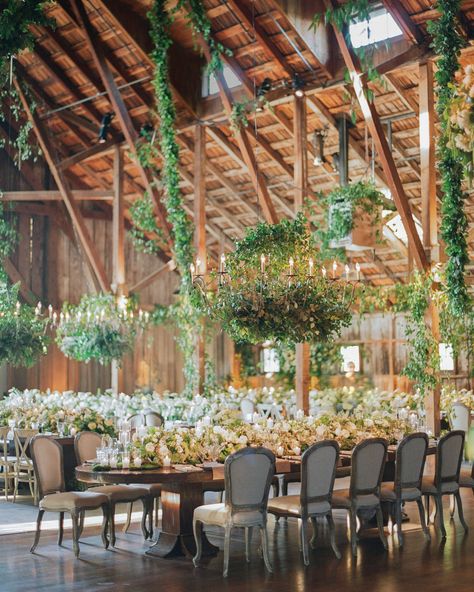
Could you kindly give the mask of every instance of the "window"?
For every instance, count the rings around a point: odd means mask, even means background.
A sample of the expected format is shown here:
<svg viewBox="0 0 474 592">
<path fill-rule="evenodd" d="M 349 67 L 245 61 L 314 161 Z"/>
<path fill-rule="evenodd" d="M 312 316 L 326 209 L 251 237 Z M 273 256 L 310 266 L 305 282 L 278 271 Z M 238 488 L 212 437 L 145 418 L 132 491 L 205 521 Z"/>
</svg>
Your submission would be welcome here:
<svg viewBox="0 0 474 592">
<path fill-rule="evenodd" d="M 204 78 L 203 85 L 203 89 L 202 96 L 206 97 L 220 92 L 215 78 L 212 74 L 211 76 Z M 229 88 L 233 88 L 240 85 L 241 83 L 240 79 L 237 76 L 228 66 L 223 66 L 223 74 Z"/>
<path fill-rule="evenodd" d="M 359 346 L 342 346 L 340 349 L 341 356 L 343 361 L 342 364 L 342 371 L 345 372 L 351 371 L 360 372 L 360 357 Z"/>
<path fill-rule="evenodd" d="M 349 24 L 349 32 L 351 41 L 354 48 L 366 46 L 391 39 L 402 35 L 402 31 L 392 16 L 387 10 L 382 8 L 372 11 L 368 21 L 357 22 Z"/>
<path fill-rule="evenodd" d="M 453 349 L 451 345 L 446 343 L 439 343 L 440 367 L 440 371 L 447 371 L 451 372 L 455 370 L 454 360 Z"/>
<path fill-rule="evenodd" d="M 387 222 L 386 221 L 386 226 L 391 229 L 394 234 L 404 245 L 408 246 L 408 239 L 403 223 L 399 214 L 397 215 Z M 423 238 L 423 233 L 422 228 L 420 223 L 415 218 L 415 226 L 421 241 Z"/>
<path fill-rule="evenodd" d="M 262 350 L 262 365 L 264 374 L 272 374 L 280 371 L 280 365 L 276 349 L 269 347 L 264 347 Z"/>
</svg>

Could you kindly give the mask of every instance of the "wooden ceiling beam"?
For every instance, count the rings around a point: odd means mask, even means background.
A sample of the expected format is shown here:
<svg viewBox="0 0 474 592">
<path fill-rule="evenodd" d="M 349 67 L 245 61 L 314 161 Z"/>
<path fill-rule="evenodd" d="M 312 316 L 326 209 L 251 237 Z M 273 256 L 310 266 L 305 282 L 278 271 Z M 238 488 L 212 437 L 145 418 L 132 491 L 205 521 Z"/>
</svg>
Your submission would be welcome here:
<svg viewBox="0 0 474 592">
<path fill-rule="evenodd" d="M 15 78 L 15 86 L 27 116 L 32 125 L 50 170 L 61 193 L 66 206 L 79 239 L 82 249 L 89 264 L 94 273 L 101 290 L 105 292 L 109 291 L 110 287 L 104 267 L 99 257 L 94 244 L 92 241 L 78 206 L 70 190 L 67 182 L 62 172 L 57 168 L 53 155 L 54 151 L 50 143 L 42 123 L 36 113 L 31 110 L 30 106 L 18 81 Z"/>
<path fill-rule="evenodd" d="M 137 149 L 138 134 L 115 82 L 113 75 L 106 60 L 96 32 L 92 27 L 87 13 L 81 0 L 71 0 L 76 16 L 83 29 L 88 46 L 114 109 L 121 126 L 122 132 L 134 157 L 140 173 L 141 178 L 147 191 L 154 201 L 154 208 L 161 227 L 164 232 L 168 247 L 171 252 L 172 246 L 170 237 L 171 231 L 167 218 L 166 211 L 150 179 L 150 172 L 143 167 L 138 156 Z"/>
<path fill-rule="evenodd" d="M 367 85 L 361 79 L 361 69 L 359 61 L 347 43 L 344 35 L 337 27 L 333 27 L 334 32 L 345 63 L 350 75 L 356 95 L 364 117 L 372 137 L 384 170 L 387 181 L 395 204 L 399 213 L 417 264 L 421 270 L 426 270 L 429 266 L 428 259 L 417 231 L 408 200 L 398 173 L 397 168 L 389 148 L 380 119 L 373 103 L 367 99 Z M 334 9 L 333 0 L 325 0 L 326 8 Z"/>
</svg>

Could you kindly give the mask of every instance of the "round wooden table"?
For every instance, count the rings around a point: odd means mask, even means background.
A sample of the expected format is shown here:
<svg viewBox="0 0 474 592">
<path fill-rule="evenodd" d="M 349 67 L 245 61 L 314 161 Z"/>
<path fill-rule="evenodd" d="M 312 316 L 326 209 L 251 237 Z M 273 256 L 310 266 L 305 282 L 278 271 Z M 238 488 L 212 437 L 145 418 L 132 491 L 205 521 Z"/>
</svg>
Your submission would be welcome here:
<svg viewBox="0 0 474 592">
<path fill-rule="evenodd" d="M 146 553 L 148 555 L 166 558 L 185 555 L 194 555 L 196 550 L 193 532 L 193 517 L 194 509 L 203 504 L 203 483 L 213 480 L 213 468 L 206 468 L 196 471 L 184 472 L 171 468 L 164 468 L 145 470 L 132 469 L 128 470 L 113 469 L 109 471 L 94 472 L 91 465 L 76 466 L 76 479 L 84 483 L 105 485 L 110 484 L 142 484 L 157 483 L 162 485 L 161 501 L 162 505 L 162 528 L 156 541 Z M 211 544 L 203 532 L 203 554 L 210 556 L 217 554 L 218 548 Z"/>
</svg>

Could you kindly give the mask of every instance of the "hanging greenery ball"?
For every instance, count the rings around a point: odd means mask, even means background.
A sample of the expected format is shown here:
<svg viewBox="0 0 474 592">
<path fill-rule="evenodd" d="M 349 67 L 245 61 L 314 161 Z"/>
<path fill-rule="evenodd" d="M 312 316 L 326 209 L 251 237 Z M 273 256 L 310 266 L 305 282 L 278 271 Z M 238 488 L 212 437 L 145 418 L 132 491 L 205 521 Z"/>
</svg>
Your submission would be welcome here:
<svg viewBox="0 0 474 592">
<path fill-rule="evenodd" d="M 43 317 L 39 308 L 34 308 L 26 304 L 19 304 L 19 284 L 10 285 L 3 281 L 0 285 L 0 363 L 6 363 L 16 367 L 30 367 L 34 365 L 40 356 L 46 354 L 49 339 L 46 334 L 48 320 Z"/>
<path fill-rule="evenodd" d="M 224 281 L 213 298 L 210 307 L 210 316 L 219 321 L 232 338 L 239 342 L 261 343 L 267 340 L 291 342 L 302 342 L 325 341 L 338 334 L 343 326 L 349 325 L 351 320 L 350 305 L 352 286 L 343 281 L 333 280 L 331 271 L 324 271 L 305 217 L 300 214 L 294 221 L 286 220 L 274 225 L 262 223 L 252 230 L 248 230 L 245 238 L 237 243 L 235 251 L 227 257 Z"/>
<path fill-rule="evenodd" d="M 113 361 L 120 362 L 124 355 L 132 351 L 137 333 L 147 323 L 147 313 L 136 312 L 135 304 L 128 299 L 118 299 L 112 294 L 84 295 L 77 306 L 65 304 L 61 313 L 56 335 L 56 342 L 63 353 L 68 357 L 81 362 L 87 362 L 95 360 L 102 364 L 109 364 Z"/>
</svg>

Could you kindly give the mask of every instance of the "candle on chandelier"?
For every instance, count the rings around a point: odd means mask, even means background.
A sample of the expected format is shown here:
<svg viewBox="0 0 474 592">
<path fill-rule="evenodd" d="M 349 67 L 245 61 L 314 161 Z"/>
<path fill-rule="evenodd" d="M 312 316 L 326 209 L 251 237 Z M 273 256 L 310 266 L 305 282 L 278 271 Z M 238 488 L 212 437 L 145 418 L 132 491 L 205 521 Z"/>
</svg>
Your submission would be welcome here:
<svg viewBox="0 0 474 592">
<path fill-rule="evenodd" d="M 360 265 L 357 261 L 355 268 L 356 268 L 356 273 L 357 281 L 361 280 L 360 279 Z"/>
<path fill-rule="evenodd" d="M 334 260 L 332 267 L 332 271 L 333 271 L 332 275 L 333 279 L 335 279 L 337 270 L 337 262 Z"/>
<path fill-rule="evenodd" d="M 220 258 L 220 273 L 224 273 L 225 271 L 226 259 L 225 254 L 222 254 Z"/>
<path fill-rule="evenodd" d="M 309 258 L 309 276 L 312 277 L 313 275 L 313 270 L 314 262 L 312 258 Z"/>
<path fill-rule="evenodd" d="M 51 304 L 48 307 L 48 315 L 51 320 L 53 313 L 53 308 Z"/>
<path fill-rule="evenodd" d="M 291 276 L 293 275 L 294 267 L 294 261 L 292 257 L 290 257 L 289 262 L 289 275 Z"/>
<path fill-rule="evenodd" d="M 322 275 L 325 280 L 327 273 L 327 268 L 326 270 L 325 266 L 323 266 L 321 272 L 322 270 Z"/>
<path fill-rule="evenodd" d="M 260 269 L 261 267 L 261 272 L 262 274 L 265 273 L 265 263 L 266 261 L 265 256 L 263 253 L 260 258 L 260 262 L 261 264 Z"/>
<path fill-rule="evenodd" d="M 345 276 L 346 280 L 350 280 L 349 279 L 350 270 L 349 265 L 346 264 L 345 267 Z"/>
</svg>

